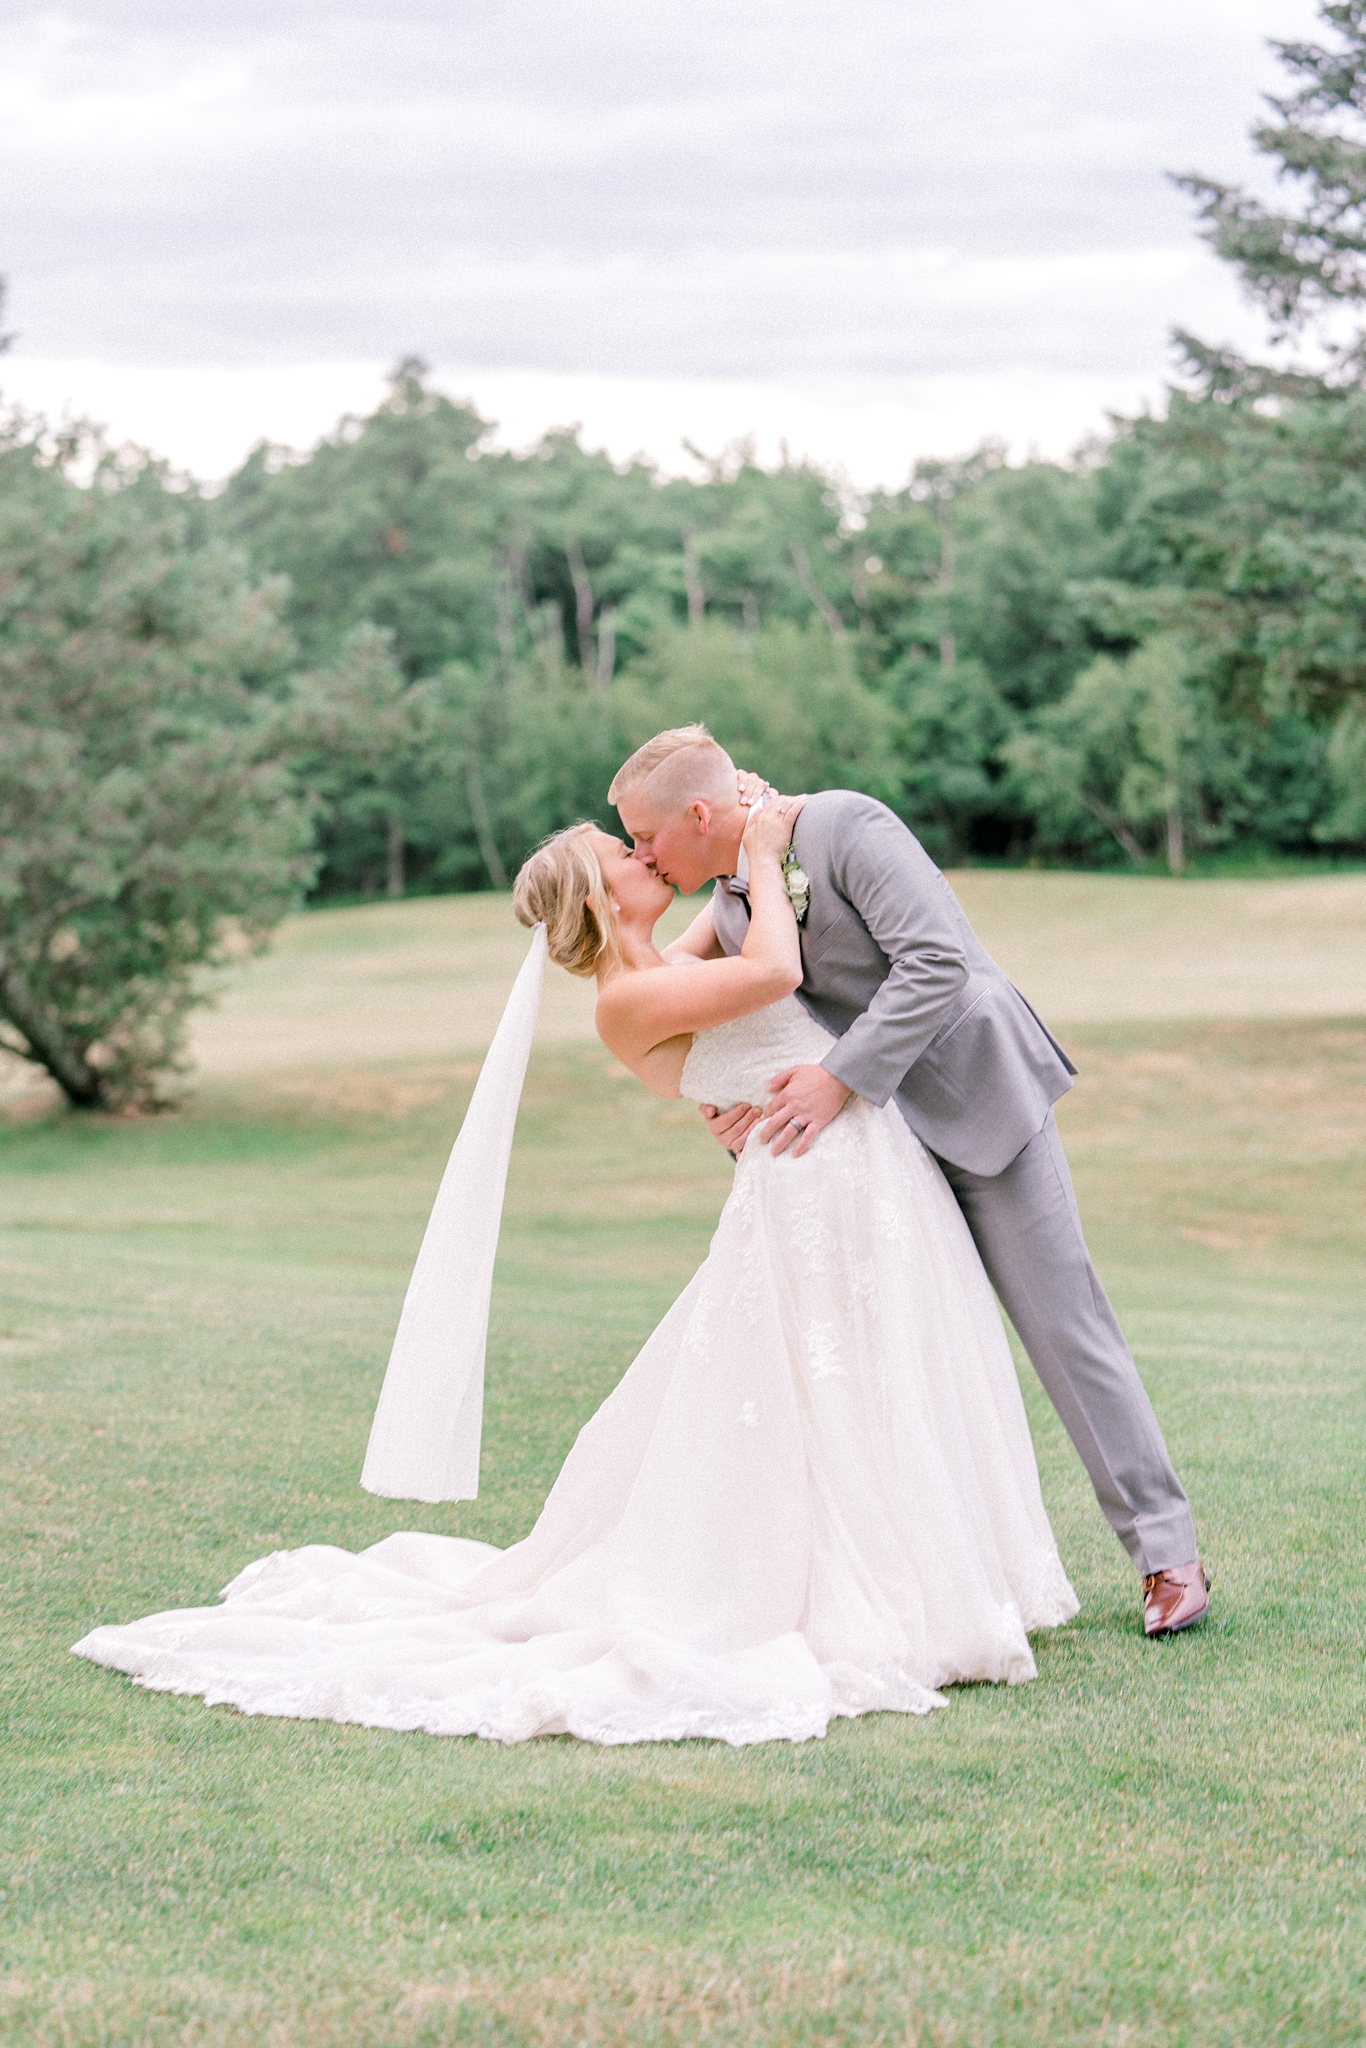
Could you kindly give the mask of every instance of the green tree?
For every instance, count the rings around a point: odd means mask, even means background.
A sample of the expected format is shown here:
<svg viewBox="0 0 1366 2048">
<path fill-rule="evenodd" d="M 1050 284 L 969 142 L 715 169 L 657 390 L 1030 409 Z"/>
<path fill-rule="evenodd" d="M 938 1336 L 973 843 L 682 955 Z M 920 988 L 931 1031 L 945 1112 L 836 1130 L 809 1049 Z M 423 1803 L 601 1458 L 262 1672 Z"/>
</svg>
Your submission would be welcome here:
<svg viewBox="0 0 1366 2048">
<path fill-rule="evenodd" d="M 500 459 L 479 454 L 490 427 L 476 412 L 431 392 L 416 358 L 399 364 L 384 402 L 366 420 L 346 419 L 302 461 L 261 443 L 211 507 L 217 532 L 246 552 L 257 574 L 287 577 L 286 614 L 306 666 L 321 670 L 336 658 L 349 632 L 370 623 L 390 633 L 396 661 L 410 682 L 453 660 L 492 664 L 499 650 L 495 568 L 505 509 L 500 488 Z"/>
<path fill-rule="evenodd" d="M 1366 692 L 1366 392 L 1346 391 L 1277 401 L 1271 412 L 1258 401 L 1173 393 L 1166 418 L 1131 422 L 1096 475 L 1107 575 L 1089 580 L 1083 596 L 1097 627 L 1120 641 L 1176 632 L 1192 652 L 1194 685 L 1219 731 L 1227 768 L 1218 814 L 1225 834 L 1308 853 L 1323 841 L 1320 828 L 1337 802 L 1328 748 L 1335 723 L 1353 718 Z"/>
<path fill-rule="evenodd" d="M 1346 842 L 1359 845 L 1366 842 L 1366 715 L 1354 707 L 1339 718 L 1329 742 L 1326 761 L 1333 801 L 1326 814 L 1317 820 L 1314 827 L 1315 837 L 1325 844 Z"/>
<path fill-rule="evenodd" d="M 8 1050 L 47 1069 L 75 1106 L 111 1108 L 154 1101 L 177 1065 L 185 1015 L 206 993 L 204 974 L 234 944 L 260 945 L 311 875 L 306 811 L 280 758 L 287 744 L 278 698 L 288 646 L 278 621 L 278 591 L 249 588 L 238 561 L 196 541 L 197 507 L 169 491 L 155 466 L 96 452 L 93 483 L 80 489 L 67 474 L 72 458 L 92 455 L 76 436 L 55 442 L 14 419 L 0 437 L 0 1036 Z"/>
<path fill-rule="evenodd" d="M 1006 773 L 1003 746 L 1022 723 L 1062 694 L 1100 649 L 1116 644 L 1100 629 L 1089 608 L 1084 581 L 1098 566 L 1101 547 L 1093 464 L 1067 469 L 1042 462 L 1007 468 L 1000 448 L 989 443 L 957 462 L 920 464 L 905 491 L 873 495 L 859 539 L 862 550 L 860 661 L 864 676 L 897 710 L 902 791 L 897 807 L 941 860 L 1018 851 L 1030 841 L 1031 821 L 1016 780 Z"/>
<path fill-rule="evenodd" d="M 287 614 L 311 670 L 296 720 L 304 779 L 320 795 L 321 891 L 502 885 L 529 846 L 560 823 L 598 810 L 615 761 L 651 728 L 700 715 L 784 780 L 876 787 L 943 860 L 1002 855 L 1110 860 L 1128 837 L 1129 856 L 1184 865 L 1188 849 L 1255 838 L 1298 852 L 1350 841 L 1353 736 L 1366 670 L 1366 402 L 1346 380 L 1198 385 L 1065 466 L 1034 462 L 1013 469 L 991 443 L 951 462 L 920 462 L 904 489 L 857 502 L 809 463 L 762 469 L 744 442 L 700 460 L 700 478 L 663 480 L 639 460 L 619 467 L 564 429 L 518 457 L 491 450 L 488 422 L 432 392 L 419 363 L 406 362 L 374 416 L 346 422 L 303 461 L 259 449 L 206 516 L 250 550 L 255 572 L 288 578 Z M 1176 644 L 1184 651 L 1178 698 L 1151 687 L 1115 683 L 1134 651 Z M 1110 682 L 1078 685 L 1101 656 Z"/>
<path fill-rule="evenodd" d="M 1359 326 L 1343 332 L 1366 290 L 1366 0 L 1321 6 L 1330 40 L 1273 44 L 1293 83 L 1252 131 L 1256 147 L 1275 165 L 1285 201 L 1279 206 L 1216 180 L 1189 173 L 1176 181 L 1196 198 L 1206 237 L 1268 316 L 1275 358 L 1257 363 L 1180 334 L 1194 388 L 1173 393 L 1166 416 L 1128 422 L 1094 476 L 1104 550 L 1086 596 L 1093 622 L 1138 640 L 1175 632 L 1189 648 L 1203 723 L 1219 736 L 1218 794 L 1208 796 L 1221 834 L 1307 850 L 1327 842 L 1366 841 L 1366 820 L 1351 795 L 1356 732 L 1366 694 L 1366 352 Z M 1312 334 L 1318 353 L 1307 360 L 1295 347 Z"/>
<path fill-rule="evenodd" d="M 432 393 L 418 363 L 401 364 L 386 399 L 370 419 L 345 422 L 302 462 L 260 447 L 209 511 L 220 533 L 247 548 L 257 571 L 287 578 L 287 614 L 311 669 L 294 721 L 304 779 L 319 794 L 322 890 L 501 884 L 541 833 L 600 805 L 636 707 L 686 661 L 677 636 L 693 632 L 749 685 L 755 670 L 743 647 L 786 620 L 792 647 L 837 673 L 860 716 L 866 708 L 848 657 L 856 607 L 840 498 L 825 475 L 803 464 L 765 473 L 742 447 L 706 465 L 702 482 L 661 481 L 641 462 L 619 466 L 582 448 L 574 431 L 554 432 L 521 458 L 488 451 L 488 423 Z"/>
<path fill-rule="evenodd" d="M 887 798 L 939 862 L 954 863 L 988 847 L 995 851 L 1019 835 L 1021 819 L 1003 775 L 1002 749 L 1018 723 L 979 660 L 957 658 L 950 667 L 935 657 L 910 656 L 887 677 L 879 693 L 895 713 L 885 773 L 895 779 L 895 793 Z"/>
<path fill-rule="evenodd" d="M 430 687 L 409 685 L 393 656 L 389 635 L 366 623 L 349 634 L 333 667 L 300 677 L 288 718 L 296 770 L 312 793 L 329 839 L 359 844 L 363 860 L 376 848 L 389 896 L 398 899 L 405 891 L 407 853 L 419 790 L 430 773 L 435 708 Z"/>
<path fill-rule="evenodd" d="M 1218 255 L 1233 265 L 1250 296 L 1266 311 L 1277 339 L 1292 340 L 1317 324 L 1328 353 L 1328 377 L 1300 369 L 1280 370 L 1248 364 L 1231 352 L 1215 350 L 1186 334 L 1179 337 L 1210 390 L 1228 396 L 1275 389 L 1309 391 L 1330 388 L 1336 376 L 1354 384 L 1366 362 L 1359 333 L 1346 340 L 1331 336 L 1332 316 L 1366 298 L 1366 0 L 1326 0 L 1319 16 L 1337 36 L 1333 44 L 1282 40 L 1271 44 L 1298 89 L 1267 101 L 1272 115 L 1252 128 L 1253 143 L 1275 166 L 1278 180 L 1298 203 L 1278 209 L 1240 188 L 1190 172 L 1174 180 L 1197 200 L 1205 237 Z"/>
<path fill-rule="evenodd" d="M 1095 476 L 1091 462 L 1081 460 L 1069 467 L 1033 461 L 1018 467 L 991 465 L 958 504 L 954 626 L 959 656 L 979 661 L 1003 702 L 1019 715 L 1058 700 L 1097 653 L 1125 651 L 1128 639 L 1117 648 L 1090 613 L 1084 598 L 1084 581 L 1099 568 L 1102 554 Z"/>
<path fill-rule="evenodd" d="M 1154 747 L 1120 713 L 1134 692 L 1106 668 L 1058 699 L 1086 653 L 1178 642 L 1184 650 L 1183 702 L 1199 738 L 1199 818 L 1173 810 L 1167 857 L 1177 865 L 1188 821 L 1206 843 L 1252 838 L 1304 852 L 1321 843 L 1330 813 L 1340 834 L 1353 813 L 1340 788 L 1350 744 L 1331 740 L 1336 722 L 1350 728 L 1366 682 L 1366 416 L 1357 346 L 1324 326 L 1366 291 L 1362 110 L 1366 103 L 1366 10 L 1356 4 L 1323 7 L 1334 42 L 1274 45 L 1296 85 L 1252 132 L 1257 146 L 1275 165 L 1290 203 L 1272 207 L 1244 191 L 1192 173 L 1176 180 L 1197 199 L 1205 235 L 1269 316 L 1277 360 L 1259 364 L 1179 334 L 1193 388 L 1172 392 L 1165 415 L 1126 421 L 1077 482 L 1090 501 L 1092 541 L 1074 531 L 1064 573 L 1042 605 L 1019 607 L 1018 674 L 1038 676 L 1044 688 L 1009 697 L 1025 714 L 1008 747 L 1011 792 L 1035 822 L 1039 847 L 1080 849 L 1086 838 L 1075 802 L 1067 825 L 1063 790 L 1084 791 L 1145 851 L 1154 802 Z M 1029 551 L 1041 526 L 1035 516 L 1014 522 L 1006 553 Z M 1289 346 L 1318 323 L 1319 364 L 1295 363 Z M 986 622 L 1010 575 L 994 575 L 973 611 Z M 1098 735 L 1107 729 L 1116 754 L 1106 765 Z M 1044 580 L 1027 577 L 1033 599 L 1046 596 Z M 1081 776 L 1077 751 L 1085 731 L 1088 768 Z"/>
<path fill-rule="evenodd" d="M 1180 873 L 1186 865 L 1188 837 L 1201 820 L 1203 796 L 1200 705 L 1190 682 L 1190 656 L 1178 641 L 1159 637 L 1121 661 L 1103 655 L 1081 674 L 1067 695 L 1007 743 L 1004 750 L 1034 818 L 1038 844 L 1049 851 L 1096 859 L 1111 838 L 1137 866 L 1145 866 L 1160 842 L 1169 872 Z"/>
<path fill-rule="evenodd" d="M 624 678 L 614 702 L 620 758 L 662 727 L 702 719 L 738 762 L 760 769 L 781 787 L 798 792 L 843 785 L 894 800 L 898 792 L 894 764 L 894 724 L 887 705 L 856 676 L 848 644 L 833 637 L 823 622 L 802 626 L 781 617 L 749 635 L 717 620 L 690 629 L 673 626 L 662 630 L 648 656 Z"/>
</svg>

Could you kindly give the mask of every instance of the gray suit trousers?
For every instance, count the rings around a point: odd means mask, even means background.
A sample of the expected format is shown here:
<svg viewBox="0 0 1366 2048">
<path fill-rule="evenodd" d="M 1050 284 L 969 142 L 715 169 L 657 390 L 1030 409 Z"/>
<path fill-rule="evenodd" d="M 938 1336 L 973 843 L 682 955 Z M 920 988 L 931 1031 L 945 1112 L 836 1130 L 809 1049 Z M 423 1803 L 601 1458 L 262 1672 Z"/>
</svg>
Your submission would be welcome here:
<svg viewBox="0 0 1366 2048">
<path fill-rule="evenodd" d="M 976 1242 L 989 1278 L 1087 1469 L 1103 1512 L 1140 1573 L 1190 1563 L 1198 1553 L 1189 1501 L 1173 1469 L 1160 1428 L 1123 1333 L 1090 1259 L 1062 1143 L 1051 1110 L 1042 1128 L 1003 1171 L 990 1177 L 938 1159 Z"/>
</svg>

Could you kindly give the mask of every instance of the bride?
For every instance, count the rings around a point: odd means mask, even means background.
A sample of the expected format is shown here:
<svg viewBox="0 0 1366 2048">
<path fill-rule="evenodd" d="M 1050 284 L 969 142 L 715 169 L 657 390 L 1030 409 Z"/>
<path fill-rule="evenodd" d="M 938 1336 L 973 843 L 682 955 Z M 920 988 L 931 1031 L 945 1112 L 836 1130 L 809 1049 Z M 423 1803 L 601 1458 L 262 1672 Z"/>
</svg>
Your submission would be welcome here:
<svg viewBox="0 0 1366 2048">
<path fill-rule="evenodd" d="M 746 1144 L 707 1259 L 574 1445 L 530 1535 L 504 1552 L 473 1540 L 400 1532 L 358 1555 L 320 1544 L 255 1561 L 226 1590 L 224 1604 L 94 1630 L 75 1649 L 153 1689 L 192 1693 L 258 1713 L 517 1741 L 558 1732 L 605 1744 L 708 1736 L 734 1744 L 822 1736 L 833 1716 L 933 1710 L 956 1681 L 1024 1682 L 1036 1674 L 1028 1634 L 1077 1612 L 1045 1514 L 1023 1405 L 999 1313 L 963 1217 L 938 1167 L 896 1110 L 854 1097 L 804 1157 Z M 739 956 L 700 960 L 684 941 L 658 952 L 652 932 L 674 893 L 618 839 L 587 824 L 556 834 L 523 867 L 514 902 L 523 924 L 544 924 L 551 959 L 597 981 L 596 1029 L 611 1051 L 657 1094 L 719 1105 L 762 1100 L 776 1071 L 823 1057 L 833 1040 L 793 994 L 802 977 L 798 929 L 782 866 L 802 799 L 775 797 L 753 812 L 745 832 L 752 923 Z"/>
</svg>

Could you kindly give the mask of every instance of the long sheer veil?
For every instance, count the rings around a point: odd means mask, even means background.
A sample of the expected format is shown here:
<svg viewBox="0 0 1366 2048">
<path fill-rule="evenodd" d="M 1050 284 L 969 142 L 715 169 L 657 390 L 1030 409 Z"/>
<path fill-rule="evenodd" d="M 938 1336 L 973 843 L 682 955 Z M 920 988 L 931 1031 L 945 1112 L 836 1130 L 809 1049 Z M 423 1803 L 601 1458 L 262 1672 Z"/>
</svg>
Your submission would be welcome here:
<svg viewBox="0 0 1366 2048">
<path fill-rule="evenodd" d="M 491 1288 L 509 1158 L 521 1091 L 537 1018 L 547 955 L 546 927 L 539 923 L 492 1042 L 445 1170 L 411 1278 L 372 1427 L 360 1484 L 374 1494 L 433 1502 L 477 1497 L 485 1358 Z"/>
</svg>

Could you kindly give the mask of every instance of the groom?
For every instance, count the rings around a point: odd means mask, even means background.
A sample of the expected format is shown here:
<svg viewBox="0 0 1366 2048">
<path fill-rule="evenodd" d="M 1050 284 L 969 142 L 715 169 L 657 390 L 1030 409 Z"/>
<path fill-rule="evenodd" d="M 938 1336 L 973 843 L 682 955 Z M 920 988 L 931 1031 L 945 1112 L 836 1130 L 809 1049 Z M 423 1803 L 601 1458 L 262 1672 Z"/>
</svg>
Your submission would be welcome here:
<svg viewBox="0 0 1366 2048">
<path fill-rule="evenodd" d="M 871 797 L 835 789 L 808 797 L 794 829 L 793 849 L 809 898 L 801 920 L 802 1000 L 838 1038 L 825 1060 L 777 1075 L 766 1114 L 749 1106 L 705 1111 L 721 1143 L 737 1154 L 763 1113 L 759 1140 L 804 1153 L 855 1093 L 880 1106 L 893 1096 L 910 1129 L 935 1156 L 962 1209 L 990 1279 L 1087 1469 L 1103 1511 L 1143 1579 L 1145 1632 L 1154 1637 L 1187 1628 L 1208 1613 L 1208 1580 L 1200 1565 L 1191 1511 L 1120 1326 L 1090 1261 L 1052 1105 L 1073 1083 L 1071 1062 L 977 939 L 945 878 L 895 814 Z M 641 861 L 686 895 L 715 877 L 711 933 L 691 941 L 714 954 L 740 952 L 749 918 L 743 836 L 748 817 L 730 758 L 702 725 L 661 732 L 623 764 L 609 791 Z"/>
</svg>

